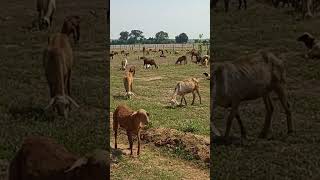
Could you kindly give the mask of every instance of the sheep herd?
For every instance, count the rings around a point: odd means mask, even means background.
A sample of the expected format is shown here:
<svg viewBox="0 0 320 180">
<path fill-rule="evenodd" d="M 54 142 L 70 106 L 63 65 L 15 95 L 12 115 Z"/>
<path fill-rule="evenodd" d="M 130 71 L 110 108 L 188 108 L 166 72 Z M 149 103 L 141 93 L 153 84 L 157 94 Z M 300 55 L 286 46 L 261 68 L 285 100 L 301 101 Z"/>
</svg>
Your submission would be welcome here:
<svg viewBox="0 0 320 180">
<path fill-rule="evenodd" d="M 113 127 L 115 143 L 115 149 L 117 149 L 117 138 L 118 130 L 119 126 L 125 129 L 128 137 L 130 152 L 131 156 L 133 154 L 132 149 L 133 144 L 132 135 L 136 135 L 138 140 L 138 150 L 137 154 L 140 155 L 140 131 L 143 127 L 149 123 L 149 114 L 143 109 L 136 111 L 131 110 L 127 105 L 119 105 L 116 109 L 113 114 Z M 199 79 L 193 77 L 178 82 L 175 87 L 174 92 L 169 103 L 173 107 L 179 105 L 183 105 L 183 100 L 185 106 L 187 106 L 187 102 L 184 95 L 191 93 L 193 94 L 193 99 L 191 105 L 195 103 L 196 94 L 199 98 L 199 102 L 201 105 L 201 97 L 200 92 Z M 120 56 L 122 53 L 122 58 L 120 70 L 124 70 L 123 82 L 125 90 L 126 91 L 125 96 L 130 100 L 132 96 L 136 96 L 133 92 L 133 84 L 136 71 L 136 66 L 129 63 L 127 57 L 128 51 L 123 50 L 119 52 L 115 51 L 111 51 L 110 57 Z M 149 57 L 145 56 L 151 53 L 156 53 L 160 52 L 160 58 L 166 57 L 165 52 L 169 54 L 171 51 L 160 49 L 159 50 L 151 49 L 147 50 L 144 46 L 142 50 L 143 56 L 141 57 L 138 56 L 138 60 L 143 62 L 143 68 L 146 69 L 152 68 L 158 69 L 159 67 L 154 58 Z M 187 64 L 187 55 L 190 55 L 190 58 L 196 57 L 196 61 L 192 62 L 208 67 L 209 60 L 210 56 L 208 55 L 201 56 L 201 52 L 194 50 L 187 50 L 186 55 L 179 56 L 175 64 Z M 177 96 L 181 96 L 181 101 L 180 104 L 177 100 Z M 173 51 L 173 54 L 179 54 L 179 51 Z"/>
</svg>

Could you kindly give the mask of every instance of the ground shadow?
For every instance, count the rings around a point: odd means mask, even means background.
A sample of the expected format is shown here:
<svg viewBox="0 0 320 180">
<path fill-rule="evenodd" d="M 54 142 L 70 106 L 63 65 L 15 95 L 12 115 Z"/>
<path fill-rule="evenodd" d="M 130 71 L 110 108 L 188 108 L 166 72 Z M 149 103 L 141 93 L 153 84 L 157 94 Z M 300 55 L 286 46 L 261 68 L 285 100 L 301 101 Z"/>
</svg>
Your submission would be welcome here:
<svg viewBox="0 0 320 180">
<path fill-rule="evenodd" d="M 127 100 L 128 99 L 127 96 L 121 95 L 115 95 L 112 97 L 116 100 Z"/>
</svg>

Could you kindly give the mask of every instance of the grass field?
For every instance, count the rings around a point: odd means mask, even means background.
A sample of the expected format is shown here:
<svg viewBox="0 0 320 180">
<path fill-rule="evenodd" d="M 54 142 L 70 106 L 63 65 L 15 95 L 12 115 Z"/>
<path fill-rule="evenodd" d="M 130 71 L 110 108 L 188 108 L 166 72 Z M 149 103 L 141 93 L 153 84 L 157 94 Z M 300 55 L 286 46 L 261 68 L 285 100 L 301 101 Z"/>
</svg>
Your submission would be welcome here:
<svg viewBox="0 0 320 180">
<path fill-rule="evenodd" d="M 319 19 L 314 19 L 302 21 L 298 21 L 298 15 L 291 12 L 289 8 L 283 9 L 276 9 L 268 5 L 252 1 L 248 1 L 248 9 L 240 11 L 236 10 L 236 5 L 232 5 L 229 13 L 224 13 L 223 4 L 219 3 L 217 11 L 211 11 L 211 34 L 214 38 L 214 44 L 213 48 L 215 53 L 214 61 L 219 62 L 228 60 L 232 60 L 247 53 L 252 53 L 262 48 L 267 48 L 276 53 L 285 60 L 287 73 L 287 79 L 289 94 L 289 100 L 296 128 L 296 134 L 289 136 L 286 133 L 286 119 L 282 109 L 279 111 L 279 102 L 275 102 L 276 112 L 274 113 L 272 139 L 268 140 L 257 139 L 258 135 L 263 125 L 265 110 L 262 99 L 245 103 L 241 106 L 240 110 L 249 138 L 248 142 L 243 146 L 229 145 L 231 146 L 216 146 L 212 148 L 211 154 L 212 162 L 211 175 L 212 179 L 304 179 L 319 178 L 320 129 L 320 85 L 320 63 L 319 59 L 306 59 L 301 56 L 308 51 L 303 44 L 296 41 L 297 37 L 304 32 L 309 32 L 313 34 L 317 37 L 320 37 L 319 29 L 320 25 Z M 219 129 L 224 132 L 226 123 L 223 119 L 222 109 L 218 109 L 215 113 L 216 122 Z M 233 135 L 240 136 L 239 128 L 235 120 L 233 126 Z"/>
<path fill-rule="evenodd" d="M 125 58 L 121 55 L 116 56 L 111 62 L 111 94 L 110 101 L 111 111 L 112 113 L 119 104 L 126 104 L 130 107 L 135 110 L 142 108 L 151 114 L 150 118 L 151 122 L 150 128 L 167 128 L 176 129 L 182 132 L 189 132 L 200 135 L 209 136 L 210 131 L 209 124 L 209 81 L 204 79 L 200 79 L 200 92 L 202 99 L 202 104 L 199 104 L 199 100 L 196 96 L 195 104 L 191 107 L 192 93 L 186 96 L 188 106 L 182 107 L 170 108 L 169 103 L 175 86 L 178 81 L 193 77 L 200 78 L 204 78 L 203 72 L 208 72 L 209 68 L 197 65 L 191 62 L 189 56 L 187 65 L 175 65 L 175 62 L 179 56 L 184 55 L 187 51 L 182 51 L 179 55 L 167 54 L 167 58 L 159 58 L 160 53 L 151 53 L 149 57 L 153 57 L 159 66 L 159 69 L 143 69 L 143 60 L 139 60 L 137 56 L 142 56 L 142 52 L 132 53 L 127 57 L 129 65 L 135 65 L 136 69 L 136 74 L 134 80 L 133 91 L 136 95 L 131 100 L 124 98 L 125 90 L 123 84 L 123 76 L 124 72 L 120 71 L 121 61 Z M 187 174 L 192 173 L 206 179 L 208 178 L 208 168 L 200 165 L 191 160 L 186 161 L 186 156 L 176 151 L 170 153 L 164 148 L 157 148 L 146 143 L 142 149 L 142 154 L 139 158 L 134 158 L 127 156 L 122 157 L 120 162 L 112 166 L 111 172 L 111 178 L 130 178 L 134 177 L 137 179 L 177 179 L 194 177 Z M 126 136 L 122 135 L 124 147 L 128 147 Z M 184 167 L 194 169 L 188 173 Z M 138 146 L 135 141 L 134 147 Z M 157 161 L 160 159 L 161 163 Z"/>
<path fill-rule="evenodd" d="M 106 119 L 107 111 L 104 105 L 107 98 L 105 91 L 107 74 L 107 68 L 105 52 L 105 46 L 106 23 L 105 8 L 106 6 L 104 1 L 76 1 L 62 1 L 57 2 L 57 10 L 55 14 L 54 22 L 55 26 L 52 32 L 59 32 L 62 26 L 63 20 L 67 15 L 79 15 L 81 19 L 81 30 L 80 45 L 74 48 L 75 62 L 72 77 L 72 96 L 82 106 L 78 109 L 73 108 L 71 113 L 69 119 L 65 120 L 50 112 L 44 113 L 43 108 L 49 103 L 49 89 L 46 81 L 42 64 L 42 52 L 47 42 L 48 33 L 44 32 L 39 32 L 32 28 L 32 23 L 38 16 L 34 1 L 1 1 L 2 10 L 0 24 L 0 107 L 0 180 L 5 177 L 8 164 L 20 147 L 23 138 L 29 135 L 42 135 L 52 137 L 65 146 L 70 151 L 82 155 L 97 148 L 108 148 L 106 131 L 107 123 Z M 94 10 L 97 14 L 97 18 L 90 14 L 90 10 Z"/>
</svg>

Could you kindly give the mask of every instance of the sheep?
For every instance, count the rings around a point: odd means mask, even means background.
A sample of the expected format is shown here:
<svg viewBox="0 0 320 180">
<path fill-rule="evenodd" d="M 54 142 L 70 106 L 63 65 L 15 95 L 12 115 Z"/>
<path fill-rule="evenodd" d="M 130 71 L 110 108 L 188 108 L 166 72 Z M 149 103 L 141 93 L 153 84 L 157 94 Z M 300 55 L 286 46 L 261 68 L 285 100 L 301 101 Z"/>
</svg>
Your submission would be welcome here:
<svg viewBox="0 0 320 180">
<path fill-rule="evenodd" d="M 176 98 L 177 95 L 181 96 L 181 100 L 180 105 L 182 105 L 182 101 L 184 100 L 186 107 L 187 105 L 187 103 L 185 97 L 186 94 L 191 93 L 193 94 L 193 99 L 191 105 L 193 105 L 195 100 L 195 92 L 198 94 L 200 103 L 201 105 L 201 97 L 199 91 L 199 80 L 198 80 L 195 78 L 191 78 L 186 80 L 178 82 L 175 88 L 174 93 L 172 96 L 171 101 L 170 99 L 171 106 L 178 105 Z"/>
<path fill-rule="evenodd" d="M 320 41 L 316 40 L 314 36 L 313 36 L 309 33 L 305 32 L 305 33 L 297 38 L 297 41 L 303 42 L 305 45 L 309 50 L 307 54 L 306 55 L 307 59 L 308 57 L 313 58 L 320 58 Z"/>
<path fill-rule="evenodd" d="M 43 52 L 43 64 L 50 92 L 50 96 L 51 98 L 49 104 L 45 107 L 45 111 L 52 106 L 57 110 L 59 115 L 63 115 L 66 119 L 70 110 L 71 103 L 77 107 L 80 106 L 70 97 L 71 93 L 71 75 L 73 63 L 73 54 L 71 46 L 67 35 L 59 33 L 57 33 L 50 36 L 48 40 L 48 46 Z"/>
<path fill-rule="evenodd" d="M 242 1 L 244 4 L 244 9 L 247 9 L 247 1 L 245 0 L 238 0 L 239 5 L 238 8 L 240 10 L 242 6 Z M 225 12 L 228 12 L 229 6 L 229 4 L 230 0 L 224 0 Z M 210 4 L 211 8 L 215 8 L 218 1 L 219 0 L 212 0 L 212 4 Z"/>
<path fill-rule="evenodd" d="M 143 109 L 139 109 L 138 111 L 134 111 L 129 108 L 128 106 L 124 105 L 119 105 L 116 109 L 113 114 L 113 127 L 115 143 L 115 149 L 117 149 L 117 134 L 119 126 L 125 129 L 127 133 L 129 144 L 130 151 L 130 155 L 133 155 L 133 135 L 136 135 L 138 140 L 138 146 L 137 155 L 141 154 L 140 153 L 140 133 L 142 128 L 149 124 L 150 120 L 149 119 L 149 113 Z"/>
<path fill-rule="evenodd" d="M 72 153 L 67 151 L 65 147 L 57 143 L 54 139 L 41 136 L 30 136 L 25 138 L 20 149 L 10 163 L 9 172 L 9 180 L 37 180 L 41 179 L 50 180 L 79 180 L 102 179 L 106 179 L 109 175 L 107 170 L 110 166 L 107 158 L 109 153 L 102 150 L 96 150 L 91 153 L 89 153 L 83 157 L 79 157 Z"/>
<path fill-rule="evenodd" d="M 121 66 L 120 70 L 126 70 L 126 69 L 128 62 L 126 58 L 121 62 Z"/>
<path fill-rule="evenodd" d="M 160 57 L 165 58 L 167 57 L 163 54 L 161 54 Z"/>
<path fill-rule="evenodd" d="M 208 67 L 208 65 L 210 57 L 208 55 L 204 55 L 201 59 L 201 64 L 206 67 Z"/>
<path fill-rule="evenodd" d="M 73 36 L 74 42 L 77 43 L 79 42 L 80 36 L 80 17 L 75 15 L 71 16 L 67 16 L 64 20 L 64 22 L 62 28 L 61 33 L 64 33 L 68 35 L 68 37 L 71 33 Z"/>
<path fill-rule="evenodd" d="M 110 53 L 109 55 L 112 60 L 114 56 L 114 53 Z"/>
<path fill-rule="evenodd" d="M 179 51 L 174 51 L 174 54 L 178 55 L 179 53 Z"/>
<path fill-rule="evenodd" d="M 184 64 L 187 64 L 187 57 L 186 56 L 183 56 L 179 57 L 175 64 L 179 64 L 177 63 L 182 64 L 182 61 L 184 61 Z"/>
<path fill-rule="evenodd" d="M 158 67 L 155 61 L 153 60 L 155 59 L 152 59 L 148 58 L 144 57 L 139 58 L 144 60 L 144 66 L 147 70 L 149 64 L 152 68 L 152 65 L 156 66 L 154 67 L 158 69 Z"/>
<path fill-rule="evenodd" d="M 37 8 L 38 13 L 38 17 L 39 29 L 42 30 L 47 28 L 50 26 L 52 26 L 54 12 L 56 11 L 56 1 L 54 0 L 37 0 L 36 8 Z"/>
<path fill-rule="evenodd" d="M 259 136 L 261 138 L 266 138 L 270 129 L 273 110 L 272 101 L 270 97 L 270 94 L 273 90 L 278 96 L 287 116 L 287 122 L 288 134 L 293 133 L 293 124 L 287 96 L 285 71 L 284 62 L 269 51 L 260 50 L 251 56 L 244 57 L 232 62 L 227 62 L 215 65 L 212 71 L 211 77 L 211 96 L 212 100 L 211 109 L 212 107 L 211 113 L 218 106 L 226 108 L 232 107 L 228 117 L 226 125 L 225 137 L 228 137 L 232 126 L 232 121 L 236 116 L 240 129 L 242 138 L 246 139 L 246 131 L 241 119 L 239 111 L 239 106 L 241 102 L 261 98 L 263 98 L 267 111 L 264 126 Z M 213 124 L 214 116 L 211 116 L 211 124 L 213 128 L 215 128 Z"/>
<path fill-rule="evenodd" d="M 135 73 L 135 68 L 134 66 L 130 66 L 125 72 L 123 79 L 124 86 L 126 91 L 126 95 L 130 100 L 131 96 L 132 95 L 136 95 L 131 91 L 133 90 L 132 85 L 133 87 L 133 80 Z"/>
<path fill-rule="evenodd" d="M 131 53 L 128 52 L 123 53 L 126 55 L 124 56 L 127 56 Z"/>
<path fill-rule="evenodd" d="M 205 73 L 203 73 L 206 77 L 207 80 L 210 80 L 210 73 L 209 75 L 206 71 Z"/>
</svg>

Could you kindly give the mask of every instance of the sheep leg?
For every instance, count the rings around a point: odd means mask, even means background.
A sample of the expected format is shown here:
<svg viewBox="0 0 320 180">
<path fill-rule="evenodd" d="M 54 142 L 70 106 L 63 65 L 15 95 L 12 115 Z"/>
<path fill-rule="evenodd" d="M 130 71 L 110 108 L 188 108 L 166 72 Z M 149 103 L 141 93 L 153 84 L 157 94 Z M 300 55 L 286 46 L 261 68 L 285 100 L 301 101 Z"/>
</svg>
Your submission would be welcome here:
<svg viewBox="0 0 320 180">
<path fill-rule="evenodd" d="M 182 104 L 184 96 L 181 96 L 181 100 L 180 104 L 182 107 Z"/>
<path fill-rule="evenodd" d="M 246 139 L 246 131 L 242 121 L 240 117 L 239 110 L 238 109 L 236 115 L 235 115 L 237 120 L 240 127 L 241 135 L 242 138 Z"/>
<path fill-rule="evenodd" d="M 140 153 L 140 131 L 139 131 L 137 136 L 138 142 L 138 146 L 137 155 L 141 154 Z"/>
<path fill-rule="evenodd" d="M 130 155 L 133 155 L 133 143 L 132 132 L 128 131 L 127 130 L 128 141 L 129 141 Z"/>
<path fill-rule="evenodd" d="M 191 105 L 193 105 L 195 100 L 195 92 L 192 92 L 193 96 L 193 99 Z"/>
<path fill-rule="evenodd" d="M 115 149 L 117 149 L 117 129 L 114 129 L 114 133 L 115 143 Z"/>
<path fill-rule="evenodd" d="M 293 131 L 293 124 L 292 117 L 290 109 L 290 104 L 289 106 L 287 95 L 283 87 L 281 86 L 280 86 L 276 89 L 276 93 L 278 94 L 281 104 L 285 111 L 287 118 L 287 124 L 288 134 L 289 134 L 293 133 L 294 129 Z"/>
<path fill-rule="evenodd" d="M 229 0 L 224 0 L 225 8 L 225 12 L 228 12 L 229 4 Z"/>
<path fill-rule="evenodd" d="M 199 91 L 199 89 L 196 89 L 196 91 L 199 97 L 200 105 L 201 103 L 201 97 Z"/>
<path fill-rule="evenodd" d="M 238 10 L 240 10 L 242 5 L 242 0 L 239 0 L 239 3 Z"/>
<path fill-rule="evenodd" d="M 244 0 L 244 8 L 247 9 L 247 0 Z"/>
<path fill-rule="evenodd" d="M 187 106 L 187 102 L 184 95 L 183 97 L 184 101 L 186 106 Z"/>
<path fill-rule="evenodd" d="M 238 110 L 239 103 L 232 103 L 232 108 L 227 120 L 226 132 L 225 133 L 225 138 L 229 137 L 230 132 L 231 130 L 232 122 L 234 118 L 237 113 L 237 108 Z"/>
<path fill-rule="evenodd" d="M 259 138 L 266 138 L 271 126 L 273 110 L 274 110 L 271 99 L 269 94 L 267 94 L 267 95 L 263 97 L 263 99 L 266 109 L 266 113 L 265 122 L 262 130 L 259 136 Z"/>
</svg>

